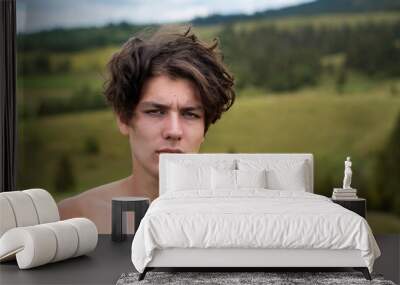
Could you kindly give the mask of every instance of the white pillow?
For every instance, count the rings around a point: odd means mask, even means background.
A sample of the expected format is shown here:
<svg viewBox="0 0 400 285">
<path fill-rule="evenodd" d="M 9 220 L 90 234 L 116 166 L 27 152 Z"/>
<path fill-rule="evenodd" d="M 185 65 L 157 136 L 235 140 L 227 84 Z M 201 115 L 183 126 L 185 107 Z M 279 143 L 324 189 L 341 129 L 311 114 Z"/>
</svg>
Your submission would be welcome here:
<svg viewBox="0 0 400 285">
<path fill-rule="evenodd" d="M 271 170 L 267 172 L 268 188 L 276 190 L 285 190 L 302 191 L 306 192 L 306 183 L 305 176 L 303 171 L 300 166 L 299 168 L 285 170 L 285 173 L 275 170 Z"/>
<path fill-rule="evenodd" d="M 266 170 L 227 170 L 217 169 L 213 168 L 211 177 L 212 185 L 213 190 L 236 190 L 242 188 L 267 188 L 267 183 Z"/>
<path fill-rule="evenodd" d="M 237 187 L 240 188 L 267 188 L 267 171 L 264 169 L 260 170 L 236 170 L 237 182 Z"/>
<path fill-rule="evenodd" d="M 192 166 L 188 167 L 183 165 L 173 163 L 169 163 L 167 171 L 167 187 L 168 191 L 181 191 L 197 189 L 211 189 L 211 167 L 206 167 L 204 166 L 200 167 Z"/>
<path fill-rule="evenodd" d="M 229 190 L 236 190 L 236 170 L 222 169 L 218 169 L 212 168 L 211 174 L 212 188 L 214 190 L 218 190 L 222 189 Z"/>
<path fill-rule="evenodd" d="M 246 159 L 240 159 L 238 162 L 238 166 L 239 170 L 261 170 L 266 169 L 267 173 L 267 189 L 281 190 L 304 191 L 309 188 L 309 182 L 307 177 L 308 170 L 307 166 L 306 161 L 302 160 L 268 160 L 256 159 L 252 160 Z"/>
</svg>

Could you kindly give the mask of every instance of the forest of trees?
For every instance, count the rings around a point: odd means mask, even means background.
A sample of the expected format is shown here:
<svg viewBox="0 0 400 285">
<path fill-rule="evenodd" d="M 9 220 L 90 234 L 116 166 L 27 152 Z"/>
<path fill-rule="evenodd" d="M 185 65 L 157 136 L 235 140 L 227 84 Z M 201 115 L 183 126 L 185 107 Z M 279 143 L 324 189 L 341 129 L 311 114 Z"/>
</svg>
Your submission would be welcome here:
<svg viewBox="0 0 400 285">
<path fill-rule="evenodd" d="M 218 35 L 226 63 L 230 68 L 236 79 L 236 86 L 238 90 L 248 87 L 254 87 L 268 91 L 280 92 L 285 91 L 294 91 L 307 86 L 312 86 L 320 83 L 321 75 L 328 74 L 334 77 L 339 94 L 347 79 L 349 72 L 355 71 L 369 77 L 382 79 L 400 76 L 400 21 L 392 23 L 366 23 L 353 26 L 323 27 L 303 26 L 290 29 L 279 29 L 271 25 L 256 27 L 252 30 L 238 31 L 231 25 L 227 25 Z M 51 62 L 50 51 L 54 53 L 60 50 L 71 52 L 112 44 L 122 44 L 135 30 L 129 24 L 108 25 L 105 29 L 93 29 L 90 38 L 91 29 L 77 29 L 64 32 L 66 38 L 72 40 L 56 41 L 52 37 L 55 31 L 24 36 L 20 38 L 22 54 L 18 59 L 18 71 L 20 76 L 57 73 L 64 74 L 72 72 L 68 56 L 63 56 L 56 64 Z M 83 86 L 68 98 L 56 97 L 39 99 L 33 112 L 29 106 L 24 106 L 23 116 L 32 114 L 40 116 L 105 108 L 106 106 L 101 90 L 95 90 L 87 86 Z M 345 58 L 340 66 L 322 66 L 322 59 L 327 56 L 341 54 Z M 31 51 L 36 46 L 35 42 L 49 52 Z M 337 69 L 334 73 L 328 71 Z"/>
<path fill-rule="evenodd" d="M 291 29 L 279 29 L 273 26 L 263 26 L 244 31 L 236 31 L 232 25 L 228 25 L 217 35 L 220 40 L 226 63 L 230 66 L 237 80 L 237 87 L 255 86 L 266 90 L 281 91 L 295 90 L 301 87 L 318 83 L 321 72 L 321 60 L 323 56 L 341 54 L 345 55 L 345 63 L 342 67 L 344 74 L 348 70 L 355 70 L 368 76 L 391 77 L 400 75 L 400 21 L 393 23 L 366 23 L 355 26 L 323 27 L 304 26 Z M 30 56 L 20 56 L 18 64 L 19 75 L 51 73 L 64 73 L 70 71 L 70 63 L 66 60 L 51 65 L 48 52 L 69 52 L 110 45 L 120 45 L 137 31 L 138 27 L 125 24 L 110 25 L 103 29 L 80 29 L 63 32 L 64 41 L 55 40 L 54 35 L 56 31 L 39 33 L 20 37 L 19 46 L 20 51 Z M 35 53 L 31 52 L 34 48 Z"/>
<path fill-rule="evenodd" d="M 238 79 L 237 84 L 239 88 L 249 85 L 275 91 L 292 91 L 301 87 L 318 83 L 321 72 L 321 60 L 323 56 L 338 54 L 343 54 L 345 58 L 342 74 L 349 70 L 353 70 L 369 76 L 384 78 L 400 76 L 400 21 L 393 24 L 379 24 L 369 23 L 357 26 L 345 26 L 334 28 L 314 28 L 310 26 L 301 27 L 289 30 L 284 30 L 273 27 L 261 27 L 250 31 L 236 32 L 232 26 L 227 26 L 220 34 L 223 50 L 227 64 L 231 66 L 235 75 Z"/>
<path fill-rule="evenodd" d="M 18 52 L 71 52 L 111 45 L 120 45 L 126 41 L 131 36 L 144 28 L 144 26 L 134 25 L 124 22 L 117 24 L 111 23 L 103 27 L 94 27 L 69 29 L 59 28 L 48 31 L 43 31 L 31 34 L 24 34 L 18 35 L 17 40 Z M 147 28 L 151 28 L 152 26 L 148 24 Z"/>
</svg>

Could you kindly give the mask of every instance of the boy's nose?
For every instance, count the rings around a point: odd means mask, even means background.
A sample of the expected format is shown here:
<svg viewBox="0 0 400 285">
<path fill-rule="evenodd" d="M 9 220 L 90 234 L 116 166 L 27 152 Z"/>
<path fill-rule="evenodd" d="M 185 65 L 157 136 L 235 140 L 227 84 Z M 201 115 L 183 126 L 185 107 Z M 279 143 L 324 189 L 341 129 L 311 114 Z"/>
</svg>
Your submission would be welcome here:
<svg viewBox="0 0 400 285">
<path fill-rule="evenodd" d="M 182 123 L 181 123 L 179 114 L 173 113 L 171 113 L 166 119 L 165 124 L 164 133 L 163 135 L 165 139 L 170 140 L 179 140 L 181 139 L 183 134 Z"/>
</svg>

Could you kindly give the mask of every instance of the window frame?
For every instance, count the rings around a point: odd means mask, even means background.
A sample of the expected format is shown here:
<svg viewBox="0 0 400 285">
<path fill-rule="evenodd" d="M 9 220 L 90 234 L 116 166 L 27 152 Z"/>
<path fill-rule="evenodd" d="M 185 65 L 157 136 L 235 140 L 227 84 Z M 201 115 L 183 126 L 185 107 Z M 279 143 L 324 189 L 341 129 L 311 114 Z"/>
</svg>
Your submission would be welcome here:
<svg viewBox="0 0 400 285">
<path fill-rule="evenodd" d="M 0 147 L 0 192 L 7 191 L 16 191 L 16 150 L 17 132 L 16 127 L 17 123 L 16 108 L 16 0 L 4 0 L 0 2 L 0 93 L 0 128 L 1 132 Z"/>
</svg>

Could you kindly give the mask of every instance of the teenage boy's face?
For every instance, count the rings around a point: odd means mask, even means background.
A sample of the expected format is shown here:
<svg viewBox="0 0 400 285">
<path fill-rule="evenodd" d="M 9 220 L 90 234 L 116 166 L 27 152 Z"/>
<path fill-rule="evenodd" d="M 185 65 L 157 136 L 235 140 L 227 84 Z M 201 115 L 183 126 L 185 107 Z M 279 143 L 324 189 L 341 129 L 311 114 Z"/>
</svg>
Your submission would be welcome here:
<svg viewBox="0 0 400 285">
<path fill-rule="evenodd" d="M 120 129 L 123 134 L 129 135 L 134 169 L 139 167 L 153 176 L 158 176 L 158 168 L 159 154 L 164 152 L 183 153 L 195 153 L 199 151 L 200 146 L 204 139 L 204 130 L 205 130 L 203 106 L 195 91 L 193 84 L 189 81 L 185 79 L 173 79 L 167 76 L 161 75 L 150 79 L 145 83 L 142 97 L 135 110 L 134 115 L 129 125 L 119 122 Z"/>
</svg>

